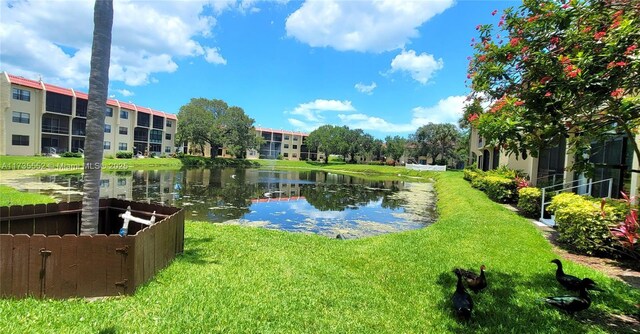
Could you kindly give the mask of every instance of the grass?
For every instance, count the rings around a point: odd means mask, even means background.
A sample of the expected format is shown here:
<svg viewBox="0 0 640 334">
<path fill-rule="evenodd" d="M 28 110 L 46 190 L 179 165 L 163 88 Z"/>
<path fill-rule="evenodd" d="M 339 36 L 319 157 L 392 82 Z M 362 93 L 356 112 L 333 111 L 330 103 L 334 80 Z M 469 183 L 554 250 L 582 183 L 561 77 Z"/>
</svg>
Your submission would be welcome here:
<svg viewBox="0 0 640 334">
<path fill-rule="evenodd" d="M 612 314 L 633 314 L 639 312 L 635 305 L 640 299 L 640 292 L 591 269 L 565 261 L 566 272 L 579 276 L 590 276 L 607 291 L 593 294 L 592 308 L 573 318 L 536 300 L 541 297 L 566 293 L 554 279 L 555 266 L 549 261 L 557 257 L 541 234 L 531 223 L 488 199 L 485 194 L 470 187 L 459 172 L 441 173 L 437 183 L 439 219 L 437 223 L 425 229 L 355 240 L 337 240 L 314 235 L 188 221 L 186 228 L 185 253 L 132 296 L 92 301 L 78 299 L 63 301 L 26 299 L 22 300 L 0 300 L 0 333 L 40 332 L 199 333 L 309 332 L 314 333 L 607 333 L 615 331 L 604 321 Z M 485 292 L 473 296 L 476 305 L 471 323 L 459 323 L 452 316 L 449 299 L 455 288 L 455 277 L 451 271 L 456 266 L 477 269 L 482 264 L 487 264 L 489 285 Z"/>
<path fill-rule="evenodd" d="M 49 157 L 27 156 L 0 156 L 0 170 L 44 170 L 67 171 L 71 170 L 82 171 L 84 160 L 83 158 L 69 158 L 63 157 L 57 158 Z M 107 159 L 103 159 L 102 166 L 104 170 L 123 170 L 157 168 L 168 169 L 178 169 L 182 167 L 180 160 L 176 158 L 156 158 L 134 159 Z"/>
<path fill-rule="evenodd" d="M 282 160 L 258 160 L 262 169 L 293 169 L 320 170 L 344 174 L 365 176 L 371 179 L 382 179 L 386 180 L 395 179 L 399 179 L 411 177 L 423 177 L 427 176 L 434 177 L 439 173 L 432 173 L 407 169 L 403 166 L 365 165 L 367 164 L 349 164 L 342 162 L 330 162 L 327 164 L 320 162 L 294 161 Z"/>
<path fill-rule="evenodd" d="M 19 191 L 13 188 L 4 185 L 0 185 L 0 206 L 25 205 L 38 203 L 41 204 L 47 203 L 51 203 L 55 202 L 54 199 L 49 196 L 33 193 Z"/>
</svg>

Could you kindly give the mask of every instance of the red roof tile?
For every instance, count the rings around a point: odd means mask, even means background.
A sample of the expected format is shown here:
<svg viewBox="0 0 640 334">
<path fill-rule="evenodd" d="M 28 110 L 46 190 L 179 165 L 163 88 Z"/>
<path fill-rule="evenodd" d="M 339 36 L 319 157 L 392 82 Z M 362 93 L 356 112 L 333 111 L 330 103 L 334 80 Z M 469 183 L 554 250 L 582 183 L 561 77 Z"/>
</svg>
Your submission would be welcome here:
<svg viewBox="0 0 640 334">
<path fill-rule="evenodd" d="M 118 101 L 113 99 L 107 99 L 107 105 L 109 105 L 117 107 L 118 105 Z"/>
<path fill-rule="evenodd" d="M 36 81 L 28 79 L 22 77 L 9 74 L 8 75 L 10 83 L 20 85 L 37 89 L 42 89 L 41 83 L 38 81 Z"/>
<path fill-rule="evenodd" d="M 295 135 L 304 136 L 308 136 L 308 134 L 306 133 L 290 131 L 274 129 L 258 127 L 255 127 L 256 131 L 270 132 L 277 133 Z"/>
<path fill-rule="evenodd" d="M 162 112 L 156 110 L 150 109 L 153 115 L 163 117 L 165 117 L 165 114 Z"/>
<path fill-rule="evenodd" d="M 145 107 L 137 106 L 137 111 L 140 112 L 151 114 L 152 114 L 152 112 L 150 108 Z"/>
<path fill-rule="evenodd" d="M 135 111 L 137 108 L 134 104 L 120 101 L 120 104 L 121 108 Z"/>
<path fill-rule="evenodd" d="M 165 113 L 166 118 L 169 119 L 177 120 L 177 118 L 175 114 Z"/>
<path fill-rule="evenodd" d="M 71 89 L 57 86 L 45 83 L 44 84 L 46 91 L 51 92 L 53 92 L 65 95 L 72 96 L 73 96 L 73 93 Z"/>
<path fill-rule="evenodd" d="M 77 91 L 75 91 L 76 97 L 78 98 L 87 99 L 88 101 L 88 94 L 83 92 Z"/>
</svg>

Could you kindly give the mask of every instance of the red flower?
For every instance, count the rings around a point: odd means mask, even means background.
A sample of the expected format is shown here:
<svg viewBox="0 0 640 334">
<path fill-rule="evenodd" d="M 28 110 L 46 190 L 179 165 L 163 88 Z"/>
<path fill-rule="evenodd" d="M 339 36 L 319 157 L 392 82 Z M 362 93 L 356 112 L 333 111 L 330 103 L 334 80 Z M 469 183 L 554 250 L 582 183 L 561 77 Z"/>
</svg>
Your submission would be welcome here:
<svg viewBox="0 0 640 334">
<path fill-rule="evenodd" d="M 583 28 L 581 32 L 583 33 L 587 33 L 591 31 L 592 29 L 593 28 L 589 26 L 584 28 Z"/>
<path fill-rule="evenodd" d="M 510 52 L 508 55 L 507 53 L 507 60 L 510 60 L 508 61 L 512 60 L 513 56 Z"/>
<path fill-rule="evenodd" d="M 497 14 L 498 10 L 493 10 L 491 14 L 493 16 L 495 16 Z"/>
<path fill-rule="evenodd" d="M 483 62 L 486 61 L 486 56 L 484 55 L 479 55 L 481 56 L 477 56 L 479 57 L 477 58 L 479 62 Z"/>
<path fill-rule="evenodd" d="M 633 51 L 637 49 L 637 45 L 632 45 L 628 47 L 625 52 L 625 55 L 631 54 Z"/>
<path fill-rule="evenodd" d="M 611 92 L 611 96 L 615 98 L 618 98 L 622 96 L 624 92 L 625 91 L 621 88 L 618 88 Z"/>
<path fill-rule="evenodd" d="M 562 5 L 561 8 L 566 9 L 567 9 L 571 6 L 570 5 L 569 3 L 566 3 Z"/>
<path fill-rule="evenodd" d="M 512 38 L 510 41 L 510 45 L 514 47 L 518 45 L 520 42 L 521 38 L 519 38 L 515 37 L 517 38 Z"/>
<path fill-rule="evenodd" d="M 548 91 L 547 91 L 544 96 L 547 97 L 553 96 L 552 95 L 552 93 Z"/>
<path fill-rule="evenodd" d="M 533 22 L 536 21 L 539 17 L 539 15 L 535 15 L 535 16 L 530 17 L 526 20 L 529 22 Z"/>
<path fill-rule="evenodd" d="M 476 114 L 472 114 L 468 116 L 468 121 L 471 122 L 472 122 L 478 119 L 480 117 Z"/>
<path fill-rule="evenodd" d="M 483 26 L 479 24 L 479 25 L 476 26 L 476 30 L 481 30 L 479 29 Z"/>
<path fill-rule="evenodd" d="M 520 106 L 524 105 L 524 102 L 520 100 L 519 100 L 515 102 L 514 103 L 515 106 Z"/>
<path fill-rule="evenodd" d="M 554 45 L 558 44 L 559 40 L 560 39 L 556 36 L 555 36 L 550 39 L 550 43 Z"/>
<path fill-rule="evenodd" d="M 544 76 L 546 77 L 541 78 L 540 83 L 544 85 L 545 84 L 552 80 L 552 77 L 548 76 Z"/>
<path fill-rule="evenodd" d="M 601 32 L 596 32 L 593 37 L 594 37 L 595 40 L 599 40 L 606 36 L 606 32 L 604 31 L 599 31 Z"/>
<path fill-rule="evenodd" d="M 498 27 L 502 27 L 503 26 L 505 22 L 504 19 L 501 19 L 498 24 Z"/>
<path fill-rule="evenodd" d="M 623 61 L 620 61 L 616 63 L 615 62 L 616 66 L 623 67 L 627 65 L 627 63 Z"/>
<path fill-rule="evenodd" d="M 528 51 L 529 47 L 527 46 L 523 46 L 521 50 L 522 53 L 524 53 Z"/>
</svg>

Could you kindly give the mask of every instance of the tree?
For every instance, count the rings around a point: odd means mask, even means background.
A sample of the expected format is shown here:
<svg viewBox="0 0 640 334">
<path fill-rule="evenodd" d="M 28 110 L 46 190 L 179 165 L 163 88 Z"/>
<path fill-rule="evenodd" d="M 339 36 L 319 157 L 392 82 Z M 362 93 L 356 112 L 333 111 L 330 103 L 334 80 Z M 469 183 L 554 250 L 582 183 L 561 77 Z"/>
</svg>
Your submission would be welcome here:
<svg viewBox="0 0 640 334">
<path fill-rule="evenodd" d="M 339 128 L 332 125 L 323 125 L 318 128 L 310 133 L 307 139 L 308 146 L 312 149 L 316 149 L 320 152 L 323 152 L 325 156 L 325 164 L 328 163 L 328 158 L 330 154 L 334 154 L 339 152 L 339 148 L 341 139 L 338 137 Z"/>
<path fill-rule="evenodd" d="M 247 116 L 242 108 L 233 106 L 229 108 L 223 116 L 221 116 L 221 123 L 223 126 L 224 131 L 222 135 L 223 137 L 223 141 L 228 153 L 233 155 L 237 158 L 246 158 L 246 151 L 250 148 L 255 148 L 258 144 L 257 137 L 255 133 L 254 123 L 254 119 Z"/>
<path fill-rule="evenodd" d="M 253 148 L 258 144 L 253 125 L 254 120 L 246 115 L 243 109 L 235 106 L 229 107 L 225 101 L 217 99 L 192 98 L 188 104 L 181 107 L 178 116 L 179 123 L 177 137 L 196 145 L 209 144 L 211 149 L 211 158 L 216 157 L 219 147 L 226 147 L 230 154 L 243 158 L 245 157 L 247 148 Z"/>
<path fill-rule="evenodd" d="M 375 158 L 377 161 L 381 161 L 384 153 L 384 142 L 380 139 L 374 139 L 373 144 L 371 149 L 371 153 Z"/>
<path fill-rule="evenodd" d="M 386 154 L 392 159 L 395 166 L 397 160 L 402 157 L 405 151 L 407 144 L 407 140 L 399 136 L 390 137 L 392 136 L 388 136 L 385 138 L 386 146 Z"/>
<path fill-rule="evenodd" d="M 580 158 L 588 156 L 591 143 L 599 141 L 613 133 L 624 133 L 631 139 L 627 141 L 639 159 L 640 150 L 633 139 L 640 124 L 640 100 L 638 86 L 640 82 L 640 54 L 638 38 L 640 34 L 640 9 L 634 1 L 595 0 L 591 1 L 547 2 L 525 0 L 519 9 L 508 8 L 500 20 L 496 35 L 492 25 L 479 25 L 480 39 L 474 46 L 476 51 L 470 62 L 468 78 L 472 79 L 471 86 L 476 97 L 487 96 L 493 105 L 486 112 L 468 114 L 467 118 L 492 145 L 501 146 L 507 153 L 525 156 L 529 153 L 535 156 L 544 148 L 555 145 L 561 137 L 568 138 L 569 147 L 576 155 L 575 171 L 588 171 L 591 167 L 587 161 Z"/>
<path fill-rule="evenodd" d="M 356 163 L 355 157 L 358 153 L 362 151 L 362 146 L 361 148 L 364 132 L 362 129 L 348 129 L 347 127 L 348 131 L 346 133 L 346 142 L 348 149 L 348 153 L 350 157 L 350 163 Z"/>
<path fill-rule="evenodd" d="M 81 234 L 86 235 L 98 234 L 98 229 L 101 165 L 103 156 L 104 124 L 108 91 L 112 27 L 113 23 L 113 0 L 96 0 L 94 7 L 94 26 L 92 50 L 91 54 L 86 131 L 84 167 L 83 204 L 81 226 Z"/>
</svg>

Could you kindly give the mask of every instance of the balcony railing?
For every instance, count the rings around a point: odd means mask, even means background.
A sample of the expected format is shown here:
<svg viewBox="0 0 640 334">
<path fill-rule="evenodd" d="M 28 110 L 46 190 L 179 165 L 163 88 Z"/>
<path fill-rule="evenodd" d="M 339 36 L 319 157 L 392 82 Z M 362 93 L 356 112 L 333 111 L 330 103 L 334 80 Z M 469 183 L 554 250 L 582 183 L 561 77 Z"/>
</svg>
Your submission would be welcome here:
<svg viewBox="0 0 640 334">
<path fill-rule="evenodd" d="M 43 124 L 42 127 L 42 132 L 60 134 L 69 134 L 69 129 L 68 127 L 49 125 Z"/>
</svg>

